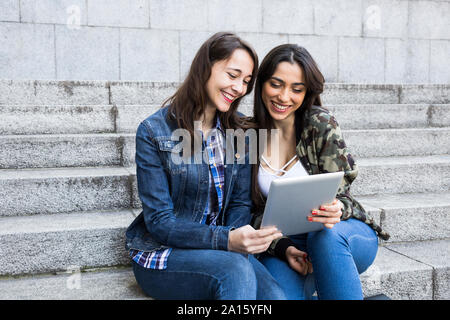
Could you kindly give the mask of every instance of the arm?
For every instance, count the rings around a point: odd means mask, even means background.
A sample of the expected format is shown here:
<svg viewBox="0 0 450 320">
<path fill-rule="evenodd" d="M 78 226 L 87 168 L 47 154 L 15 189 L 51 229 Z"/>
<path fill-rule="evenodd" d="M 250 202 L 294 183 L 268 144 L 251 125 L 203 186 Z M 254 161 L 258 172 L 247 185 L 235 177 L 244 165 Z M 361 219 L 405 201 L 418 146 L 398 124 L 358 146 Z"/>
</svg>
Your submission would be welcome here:
<svg viewBox="0 0 450 320">
<path fill-rule="evenodd" d="M 166 246 L 182 248 L 194 248 L 227 250 L 229 227 L 221 226 L 210 226 L 183 219 L 181 220 L 176 218 L 173 212 L 174 209 L 169 190 L 169 184 L 167 174 L 159 154 L 159 150 L 157 144 L 153 138 L 149 122 L 143 121 L 138 128 L 136 138 L 136 153 L 137 177 L 139 196 L 142 202 L 145 223 L 148 231 L 154 239 Z"/>
</svg>

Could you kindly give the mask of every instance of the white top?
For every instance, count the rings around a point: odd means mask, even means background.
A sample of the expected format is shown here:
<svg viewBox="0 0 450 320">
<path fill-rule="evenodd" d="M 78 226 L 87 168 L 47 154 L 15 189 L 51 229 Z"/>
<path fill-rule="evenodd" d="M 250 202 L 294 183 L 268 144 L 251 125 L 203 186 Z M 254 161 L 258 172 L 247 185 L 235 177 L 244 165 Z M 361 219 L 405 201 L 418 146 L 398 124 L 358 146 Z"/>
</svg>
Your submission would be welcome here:
<svg viewBox="0 0 450 320">
<path fill-rule="evenodd" d="M 299 160 L 288 170 L 284 170 L 287 166 L 297 158 L 297 154 L 280 169 L 276 169 L 272 167 L 262 154 L 260 159 L 265 162 L 268 167 L 275 172 L 270 172 L 266 169 L 260 164 L 260 168 L 258 171 L 258 184 L 262 194 L 267 198 L 271 182 L 276 179 L 281 179 L 289 177 L 293 177 L 308 176 L 307 172 L 304 168 Z M 281 176 L 280 173 L 284 173 Z"/>
</svg>

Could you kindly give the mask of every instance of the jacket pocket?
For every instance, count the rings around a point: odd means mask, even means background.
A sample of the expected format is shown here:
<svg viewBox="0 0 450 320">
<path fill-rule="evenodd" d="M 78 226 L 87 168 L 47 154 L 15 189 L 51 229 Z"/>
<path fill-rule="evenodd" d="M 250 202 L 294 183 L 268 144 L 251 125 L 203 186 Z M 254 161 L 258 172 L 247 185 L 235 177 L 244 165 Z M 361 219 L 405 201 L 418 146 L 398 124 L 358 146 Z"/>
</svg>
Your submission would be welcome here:
<svg viewBox="0 0 450 320">
<path fill-rule="evenodd" d="M 168 170 L 171 175 L 176 175 L 184 173 L 187 171 L 186 164 L 182 160 L 182 143 L 178 141 L 173 140 L 169 137 L 157 137 L 158 147 L 166 170 Z"/>
</svg>

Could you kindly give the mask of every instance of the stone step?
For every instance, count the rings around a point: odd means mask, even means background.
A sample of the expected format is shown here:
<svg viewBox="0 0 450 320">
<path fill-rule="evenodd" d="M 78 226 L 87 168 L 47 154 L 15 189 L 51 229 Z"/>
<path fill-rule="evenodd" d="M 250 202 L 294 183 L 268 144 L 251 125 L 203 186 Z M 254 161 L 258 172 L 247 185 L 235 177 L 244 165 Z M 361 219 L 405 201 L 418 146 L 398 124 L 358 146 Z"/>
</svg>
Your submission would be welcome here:
<svg viewBox="0 0 450 320">
<path fill-rule="evenodd" d="M 167 82 L 93 81 L 66 81 L 44 80 L 0 80 L 0 104 L 88 104 L 92 105 L 99 104 L 159 104 L 173 94 L 180 83 Z M 450 103 L 449 90 L 450 84 L 360 84 L 326 83 L 322 99 L 325 104 L 339 104 L 343 103 L 364 104 L 390 104 L 405 103 L 409 104 L 426 103 L 435 103 L 446 104 Z M 252 94 L 244 99 L 248 104 L 252 104 Z"/>
<path fill-rule="evenodd" d="M 382 293 L 395 300 L 448 300 L 450 292 L 448 277 L 450 269 L 450 240 L 445 240 L 392 245 L 379 247 L 375 262 L 360 276 L 365 297 Z M 71 267 L 67 271 L 52 275 L 46 274 L 21 277 L 3 277 L 0 281 L 0 300 L 36 300 L 40 299 L 57 300 L 69 299 L 73 300 L 108 299 L 116 300 L 127 299 L 152 299 L 143 293 L 137 284 L 132 271 L 130 267 L 87 270 L 78 273 L 79 268 Z"/>
<path fill-rule="evenodd" d="M 450 190 L 450 155 L 434 155 L 431 156 L 386 157 L 355 159 L 359 169 L 359 174 L 355 181 L 353 182 L 351 192 L 355 195 L 361 196 L 366 195 L 408 193 L 442 193 Z"/>
<path fill-rule="evenodd" d="M 351 153 L 358 158 L 387 157 L 396 156 L 421 156 L 445 154 L 450 154 L 450 128 L 433 128 L 417 129 L 389 129 L 357 130 L 343 130 L 343 135 L 346 143 Z"/>
<path fill-rule="evenodd" d="M 0 136 L 0 169 L 29 168 L 85 167 L 108 166 L 130 166 L 135 164 L 135 135 L 130 133 L 122 134 L 99 134 L 35 135 L 12 135 Z M 364 158 L 377 157 L 450 154 L 450 128 L 427 128 L 425 129 L 395 129 L 373 130 L 344 130 L 343 135 L 350 151 L 355 157 Z"/>
<path fill-rule="evenodd" d="M 64 167 L 85 167 L 108 166 L 129 166 L 134 162 L 135 144 L 135 134 L 77 134 L 61 135 L 22 135 L 0 136 L 0 169 L 21 168 L 41 168 Z"/>
<path fill-rule="evenodd" d="M 58 213 L 127 208 L 140 208 L 140 203 L 137 190 L 135 167 L 129 167 L 91 168 L 82 168 L 20 169 L 0 169 L 0 216 L 7 216 Z M 356 159 L 359 166 L 359 174 L 352 186 L 352 193 L 359 196 L 368 195 L 400 193 L 445 192 L 450 189 L 450 155 L 440 155 L 438 156 L 403 157 Z"/>
<path fill-rule="evenodd" d="M 450 191 L 442 193 L 423 193 L 401 194 L 384 194 L 369 196 L 362 196 L 357 198 L 364 207 L 373 214 L 376 220 L 391 236 L 387 243 L 400 242 L 406 242 L 430 240 L 436 240 L 450 238 Z"/>
<path fill-rule="evenodd" d="M 73 212 L 130 208 L 132 204 L 131 200 L 138 197 L 131 194 L 135 189 L 133 178 L 129 169 L 122 167 L 114 167 L 110 168 L 70 168 L 44 169 L 0 170 L 0 216 L 8 216 Z"/>
<path fill-rule="evenodd" d="M 69 269 L 67 273 L 35 275 L 17 278 L 12 278 L 0 279 L 0 299 L 3 300 L 138 300 L 149 299 L 137 284 L 130 266 L 124 268 L 98 269 L 90 270 L 86 272 L 78 272 L 78 269 Z"/>
<path fill-rule="evenodd" d="M 161 105 L 22 105 L 0 105 L 0 115 L 3 119 L 0 123 L 0 135 L 24 135 L 57 134 L 121 133 L 135 133 L 140 122 L 159 109 Z M 335 116 L 343 130 L 363 129 L 425 128 L 430 127 L 450 127 L 450 104 L 354 104 L 345 104 L 341 105 L 325 105 Z M 253 114 L 253 106 L 241 104 L 238 110 L 248 116 Z"/>
<path fill-rule="evenodd" d="M 382 293 L 395 300 L 446 300 L 450 299 L 450 287 L 448 279 L 450 275 L 450 239 L 441 240 L 392 244 L 379 248 L 377 256 L 373 264 L 361 276 L 361 280 L 365 296 L 370 296 Z"/>
<path fill-rule="evenodd" d="M 40 273 L 63 271 L 72 266 L 80 268 L 125 265 L 130 263 L 125 247 L 125 230 L 135 217 L 135 213 L 131 210 L 122 211 L 88 212 L 65 214 L 12 217 L 0 217 L 0 223 L 2 227 L 0 233 L 0 275 L 10 275 Z"/>
</svg>

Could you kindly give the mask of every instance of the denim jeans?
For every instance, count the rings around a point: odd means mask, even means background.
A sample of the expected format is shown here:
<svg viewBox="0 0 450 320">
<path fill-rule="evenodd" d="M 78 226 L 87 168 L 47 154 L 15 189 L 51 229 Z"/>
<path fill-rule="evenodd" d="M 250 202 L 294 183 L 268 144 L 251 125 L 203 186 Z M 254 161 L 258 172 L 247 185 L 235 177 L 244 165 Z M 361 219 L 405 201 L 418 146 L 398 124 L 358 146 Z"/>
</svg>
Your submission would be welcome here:
<svg viewBox="0 0 450 320">
<path fill-rule="evenodd" d="M 133 261 L 133 271 L 138 284 L 146 294 L 156 299 L 169 299 L 173 300 L 184 299 L 189 300 L 200 299 L 209 300 L 213 299 L 224 300 L 281 300 L 286 298 L 281 288 L 261 263 L 252 255 L 247 255 L 221 250 L 199 249 L 182 249 L 174 248 L 168 259 L 167 268 L 163 270 L 157 270 L 144 268 Z"/>
<path fill-rule="evenodd" d="M 283 289 L 288 300 L 307 300 L 312 299 L 335 300 L 363 300 L 363 294 L 359 275 L 367 269 L 375 259 L 378 248 L 378 241 L 375 231 L 366 224 L 358 220 L 352 219 L 338 222 L 332 229 L 325 228 L 320 231 L 290 237 L 298 249 L 307 253 L 313 265 L 313 273 L 303 276 L 295 271 L 285 262 L 275 257 L 263 253 L 259 258 Z M 317 290 L 317 299 L 312 295 Z"/>
</svg>

